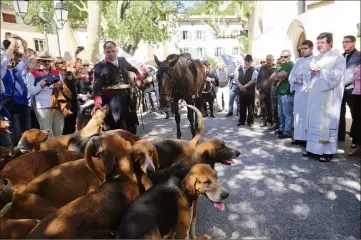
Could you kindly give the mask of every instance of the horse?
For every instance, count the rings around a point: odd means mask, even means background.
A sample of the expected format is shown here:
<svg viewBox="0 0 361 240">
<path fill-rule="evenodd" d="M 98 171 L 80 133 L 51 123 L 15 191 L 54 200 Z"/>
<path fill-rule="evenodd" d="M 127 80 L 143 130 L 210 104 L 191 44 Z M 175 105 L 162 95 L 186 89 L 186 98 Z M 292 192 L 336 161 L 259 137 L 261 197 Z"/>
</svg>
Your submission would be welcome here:
<svg viewBox="0 0 361 240">
<path fill-rule="evenodd" d="M 154 55 L 154 59 L 158 67 L 157 76 L 159 84 L 159 89 L 160 107 L 164 109 L 169 107 L 169 103 L 175 115 L 175 119 L 177 127 L 177 138 L 180 139 L 182 134 L 180 128 L 180 116 L 178 102 L 182 99 L 189 105 L 195 105 L 201 112 L 202 104 L 202 92 L 205 82 L 205 74 L 202 63 L 198 60 L 191 59 L 191 57 L 184 54 L 170 54 L 163 62 L 159 61 L 156 55 Z M 194 123 L 194 117 L 193 110 L 187 107 L 187 116 L 190 123 L 191 132 L 193 137 L 195 136 L 198 126 L 197 117 Z"/>
</svg>

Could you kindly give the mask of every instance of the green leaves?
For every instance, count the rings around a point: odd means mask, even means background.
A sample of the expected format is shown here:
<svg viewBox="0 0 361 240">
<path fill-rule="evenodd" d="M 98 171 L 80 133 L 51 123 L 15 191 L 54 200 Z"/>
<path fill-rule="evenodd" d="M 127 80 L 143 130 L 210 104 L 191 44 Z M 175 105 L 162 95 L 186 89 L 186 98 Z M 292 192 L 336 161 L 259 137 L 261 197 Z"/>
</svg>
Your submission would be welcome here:
<svg viewBox="0 0 361 240">
<path fill-rule="evenodd" d="M 161 42 L 168 39 L 168 28 L 178 21 L 176 15 L 177 9 L 181 6 L 175 2 L 165 1 L 152 1 L 151 3 L 148 1 L 131 1 L 129 5 L 127 1 L 111 1 L 104 10 L 107 14 L 105 16 L 108 22 L 108 30 L 106 34 L 106 37 L 116 41 L 122 46 L 125 51 L 132 54 L 132 48 L 136 47 L 141 40 L 145 41 L 151 44 Z"/>
<path fill-rule="evenodd" d="M 243 1 L 239 0 L 235 1 L 228 1 L 208 0 L 203 2 L 198 3 L 195 7 L 186 11 L 186 14 L 191 15 L 198 15 L 203 16 L 203 22 L 208 25 L 212 27 L 214 31 L 217 38 L 232 38 L 239 39 L 241 45 L 243 49 L 243 51 L 247 51 L 248 47 L 248 20 L 252 13 L 254 9 L 254 2 L 249 0 Z M 237 31 L 231 32 L 227 30 L 229 26 L 226 16 L 235 16 L 238 20 L 243 30 L 238 32 Z"/>
</svg>

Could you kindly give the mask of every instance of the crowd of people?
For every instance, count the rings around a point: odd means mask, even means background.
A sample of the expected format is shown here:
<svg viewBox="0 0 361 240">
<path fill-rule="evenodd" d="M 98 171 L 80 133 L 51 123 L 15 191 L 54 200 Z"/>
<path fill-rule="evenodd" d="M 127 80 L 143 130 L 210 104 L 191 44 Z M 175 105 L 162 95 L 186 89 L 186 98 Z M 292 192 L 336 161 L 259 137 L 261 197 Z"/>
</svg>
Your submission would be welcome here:
<svg viewBox="0 0 361 240">
<path fill-rule="evenodd" d="M 260 107 L 261 127 L 269 126 L 269 130 L 274 130 L 279 138 L 292 138 L 292 143 L 306 146 L 306 156 L 316 156 L 321 161 L 330 161 L 337 150 L 337 141 L 345 141 L 346 129 L 346 103 L 350 108 L 353 121 L 350 135 L 352 139 L 352 150 L 349 155 L 357 155 L 361 153 L 360 84 L 360 52 L 355 49 L 356 40 L 354 36 L 345 36 L 343 42 L 344 54 L 338 54 L 333 49 L 333 37 L 331 33 L 321 33 L 317 39 L 317 48 L 319 55 L 313 56 L 314 43 L 308 39 L 304 41 L 300 49 L 301 56 L 294 64 L 291 60 L 291 52 L 287 50 L 282 51 L 275 64 L 273 55 L 267 55 L 264 61 L 255 64 L 251 55 L 247 55 L 233 67 L 219 66 L 213 70 L 209 61 L 203 61 L 206 83 L 202 92 L 203 102 L 203 117 L 215 117 L 214 110 L 224 108 L 224 97 L 229 97 L 227 118 L 233 116 L 234 101 L 237 102 L 238 126 L 248 125 L 252 127 Z M 105 126 L 106 130 L 122 128 L 135 134 L 139 123 L 137 117 L 138 99 L 142 99 L 143 109 L 160 113 L 159 90 L 156 72 L 143 64 L 139 64 L 134 67 L 123 58 L 119 58 L 116 44 L 110 40 L 103 45 L 105 59 L 93 66 L 78 57 L 83 48 L 78 47 L 72 61 L 67 62 L 61 57 L 54 58 L 46 51 L 38 54 L 27 46 L 26 41 L 16 36 L 12 36 L 4 41 L 1 59 L 1 116 L 11 120 L 12 145 L 17 145 L 22 133 L 31 128 L 37 128 L 48 130 L 52 136 L 72 133 L 81 129 L 82 122 L 89 120 L 93 112 L 105 104 L 109 105 L 111 112 L 107 118 Z M 88 112 L 79 107 L 80 103 L 90 100 L 94 104 Z M 131 72 L 135 73 L 136 87 L 129 82 Z M 166 119 L 171 114 L 166 111 Z"/>
<path fill-rule="evenodd" d="M 260 97 L 262 127 L 270 126 L 269 130 L 274 130 L 280 139 L 292 138 L 292 144 L 298 144 L 306 146 L 305 156 L 316 157 L 323 162 L 329 162 L 337 151 L 337 141 L 345 141 L 346 131 L 346 103 L 349 107 L 353 121 L 350 133 L 352 140 L 352 150 L 349 155 L 361 155 L 361 121 L 360 114 L 361 110 L 360 91 L 360 52 L 355 48 L 356 38 L 351 35 L 345 36 L 343 40 L 343 47 L 345 52 L 341 55 L 333 50 L 333 34 L 325 32 L 320 34 L 317 38 L 317 49 L 320 54 L 316 56 L 313 55 L 314 43 L 309 40 L 303 41 L 300 49 L 302 55 L 294 64 L 291 60 L 291 51 L 283 50 L 275 65 L 273 55 L 268 55 L 265 62 L 259 69 L 253 66 L 253 60 L 251 54 L 245 57 L 243 67 L 239 63 L 235 70 L 229 73 L 229 105 L 227 117 L 233 116 L 234 99 L 238 96 L 237 104 L 238 106 L 239 122 L 237 126 L 241 126 L 247 123 L 251 127 L 254 123 L 254 108 L 257 89 Z"/>
</svg>

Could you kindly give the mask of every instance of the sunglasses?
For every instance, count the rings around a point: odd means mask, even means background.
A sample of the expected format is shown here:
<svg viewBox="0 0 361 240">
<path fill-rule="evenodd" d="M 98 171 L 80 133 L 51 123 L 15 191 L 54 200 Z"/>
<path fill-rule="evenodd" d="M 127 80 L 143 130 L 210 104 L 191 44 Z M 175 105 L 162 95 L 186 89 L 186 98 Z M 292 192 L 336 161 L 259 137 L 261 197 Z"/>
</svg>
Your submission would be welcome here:
<svg viewBox="0 0 361 240">
<path fill-rule="evenodd" d="M 63 61 L 59 62 L 55 63 L 57 64 L 65 64 L 65 62 Z"/>
<path fill-rule="evenodd" d="M 285 56 L 282 56 L 280 57 L 284 59 L 289 57 L 289 55 Z"/>
<path fill-rule="evenodd" d="M 86 64 L 84 65 L 82 66 L 84 67 L 88 67 L 90 66 Z"/>
<path fill-rule="evenodd" d="M 47 63 L 51 63 L 51 61 L 49 60 L 39 60 L 39 62 Z"/>
</svg>

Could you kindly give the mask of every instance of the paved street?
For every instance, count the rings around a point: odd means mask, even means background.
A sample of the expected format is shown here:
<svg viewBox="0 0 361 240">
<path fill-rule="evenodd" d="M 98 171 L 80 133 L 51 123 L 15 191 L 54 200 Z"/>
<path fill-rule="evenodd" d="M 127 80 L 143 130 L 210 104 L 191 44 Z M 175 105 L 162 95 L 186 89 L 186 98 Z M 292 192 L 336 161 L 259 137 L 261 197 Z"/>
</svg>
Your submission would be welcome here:
<svg viewBox="0 0 361 240">
<path fill-rule="evenodd" d="M 302 148 L 290 145 L 290 140 L 280 140 L 272 133 L 255 125 L 252 130 L 248 127 L 237 127 L 237 118 L 224 118 L 225 113 L 218 113 L 216 119 L 206 119 L 203 139 L 216 138 L 222 139 L 229 145 L 243 152 L 234 165 L 230 166 L 217 165 L 216 169 L 220 180 L 224 183 L 231 195 L 226 201 L 226 209 L 222 212 L 214 208 L 212 204 L 202 197 L 200 202 L 197 226 L 197 234 L 209 234 L 219 238 L 236 239 L 242 238 L 273 239 L 360 239 L 360 160 L 348 158 L 340 154 L 336 159 L 329 163 L 321 163 L 301 156 Z M 150 139 L 161 137 L 176 137 L 176 127 L 174 118 L 165 120 L 163 115 L 150 114 L 144 117 L 145 129 L 145 138 Z M 181 122 L 183 139 L 191 139 L 189 124 L 184 111 Z M 142 136 L 142 125 L 137 129 Z"/>
</svg>

